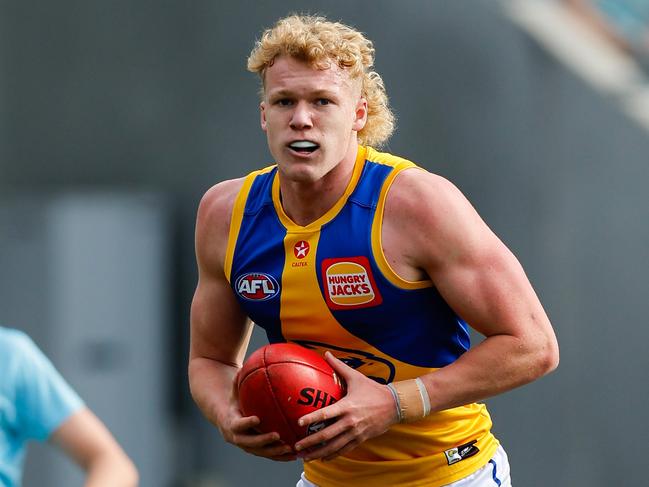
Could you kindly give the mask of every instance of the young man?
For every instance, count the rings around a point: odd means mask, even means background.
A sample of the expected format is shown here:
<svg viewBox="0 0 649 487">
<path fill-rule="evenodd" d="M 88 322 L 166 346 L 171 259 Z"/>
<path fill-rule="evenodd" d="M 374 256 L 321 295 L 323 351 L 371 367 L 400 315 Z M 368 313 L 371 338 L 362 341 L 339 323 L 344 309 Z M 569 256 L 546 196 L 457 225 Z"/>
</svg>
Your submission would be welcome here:
<svg viewBox="0 0 649 487">
<path fill-rule="evenodd" d="M 86 472 L 85 487 L 135 487 L 139 481 L 136 468 L 104 425 L 87 407 L 28 336 L 17 330 L 0 327 L 0 484 L 4 487 L 17 487 L 21 485 L 22 471 L 27 441 L 32 440 L 49 440 L 61 449 Z"/>
<path fill-rule="evenodd" d="M 535 380 L 558 365 L 558 346 L 549 320 L 516 258 L 490 230 L 459 191 L 447 180 L 416 167 L 412 162 L 370 148 L 386 141 L 394 126 L 381 78 L 372 69 L 374 53 L 371 42 L 353 28 L 318 17 L 290 16 L 266 31 L 250 55 L 247 66 L 262 79 L 261 126 L 276 164 L 240 179 L 221 182 L 206 193 L 197 212 L 196 243 L 199 280 L 192 305 L 189 377 L 193 397 L 207 418 L 218 427 L 225 439 L 248 452 L 276 460 L 296 458 L 275 433 L 255 434 L 258 417 L 242 417 L 233 384 L 248 345 L 253 322 L 265 329 L 270 342 L 292 341 L 321 352 L 347 383 L 347 395 L 338 402 L 302 418 L 305 424 L 332 419 L 331 425 L 295 444 L 306 470 L 298 486 L 457 486 L 510 485 L 506 454 L 492 434 L 488 411 L 478 401 Z M 469 350 L 468 324 L 487 338 Z"/>
</svg>

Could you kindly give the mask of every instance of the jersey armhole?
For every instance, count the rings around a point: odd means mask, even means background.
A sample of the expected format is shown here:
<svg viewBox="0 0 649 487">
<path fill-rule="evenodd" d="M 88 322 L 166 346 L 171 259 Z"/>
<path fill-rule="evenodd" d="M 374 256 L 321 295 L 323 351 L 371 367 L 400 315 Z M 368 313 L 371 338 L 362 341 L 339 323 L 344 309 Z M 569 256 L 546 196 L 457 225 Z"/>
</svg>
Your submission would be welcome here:
<svg viewBox="0 0 649 487">
<path fill-rule="evenodd" d="M 224 274 L 229 283 L 231 283 L 232 264 L 238 235 L 241 228 L 245 207 L 249 193 L 256 176 L 265 170 L 261 170 L 250 173 L 246 176 L 245 180 L 236 197 L 233 207 L 230 222 L 228 238 L 224 262 Z"/>
<path fill-rule="evenodd" d="M 385 204 L 388 192 L 397 175 L 402 171 L 409 168 L 415 168 L 419 170 L 424 170 L 409 161 L 404 161 L 397 164 L 384 181 L 378 201 L 372 225 L 371 240 L 372 252 L 377 265 L 381 272 L 391 283 L 397 287 L 410 290 L 428 288 L 433 285 L 431 280 L 415 281 L 410 281 L 402 278 L 395 272 L 388 262 L 384 254 L 382 246 L 382 223 L 384 214 Z"/>
</svg>

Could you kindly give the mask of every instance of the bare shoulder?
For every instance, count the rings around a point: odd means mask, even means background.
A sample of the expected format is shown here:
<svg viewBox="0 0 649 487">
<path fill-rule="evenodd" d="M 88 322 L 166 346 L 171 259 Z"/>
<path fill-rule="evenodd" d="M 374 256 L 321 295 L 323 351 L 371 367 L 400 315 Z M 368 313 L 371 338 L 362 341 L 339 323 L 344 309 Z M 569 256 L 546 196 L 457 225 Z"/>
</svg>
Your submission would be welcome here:
<svg viewBox="0 0 649 487">
<path fill-rule="evenodd" d="M 385 218 L 397 218 L 406 224 L 413 223 L 425 223 L 437 229 L 441 229 L 453 219 L 462 215 L 467 216 L 475 211 L 467 199 L 457 187 L 450 181 L 443 177 L 418 168 L 412 168 L 401 172 L 395 179 L 388 193 L 386 201 Z"/>
<path fill-rule="evenodd" d="M 384 246 L 401 249 L 396 255 L 405 256 L 410 266 L 431 270 L 444 263 L 448 262 L 450 257 L 470 254 L 481 247 L 481 242 L 492 237 L 491 232 L 463 193 L 448 179 L 421 169 L 412 168 L 402 171 L 396 178 L 388 192 L 383 219 L 384 228 L 383 233 Z"/>
<path fill-rule="evenodd" d="M 195 241 L 197 257 L 200 263 L 220 265 L 224 256 L 228 238 L 232 212 L 236 198 L 246 178 L 239 178 L 221 182 L 211 187 L 202 197 L 198 208 L 196 222 L 196 241 Z"/>
<path fill-rule="evenodd" d="M 405 204 L 414 204 L 418 202 L 422 202 L 422 196 L 426 202 L 434 201 L 438 203 L 449 202 L 457 198 L 464 198 L 459 189 L 449 180 L 441 176 L 419 168 L 411 168 L 401 172 L 396 178 L 391 189 L 391 198 L 398 198 L 400 203 Z"/>
<path fill-rule="evenodd" d="M 220 182 L 208 189 L 201 199 L 198 210 L 198 220 L 203 219 L 213 223 L 231 215 L 232 209 L 237 196 L 244 182 L 244 178 L 239 178 Z"/>
</svg>

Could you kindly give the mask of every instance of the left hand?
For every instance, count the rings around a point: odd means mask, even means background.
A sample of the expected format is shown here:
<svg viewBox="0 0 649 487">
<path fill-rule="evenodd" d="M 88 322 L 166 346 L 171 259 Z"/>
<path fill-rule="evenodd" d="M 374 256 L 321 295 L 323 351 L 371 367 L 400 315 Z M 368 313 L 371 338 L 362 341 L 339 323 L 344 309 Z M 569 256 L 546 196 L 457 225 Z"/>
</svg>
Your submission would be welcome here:
<svg viewBox="0 0 649 487">
<path fill-rule="evenodd" d="M 308 414 L 299 419 L 300 424 L 311 424 L 335 418 L 335 422 L 318 432 L 308 436 L 297 443 L 295 447 L 304 461 L 319 459 L 327 461 L 352 450 L 363 442 L 381 434 L 398 421 L 395 401 L 387 386 L 378 383 L 355 370 L 333 356 L 330 352 L 325 352 L 325 358 L 335 371 L 345 380 L 347 387 L 347 394 L 339 401 L 331 405 Z"/>
</svg>

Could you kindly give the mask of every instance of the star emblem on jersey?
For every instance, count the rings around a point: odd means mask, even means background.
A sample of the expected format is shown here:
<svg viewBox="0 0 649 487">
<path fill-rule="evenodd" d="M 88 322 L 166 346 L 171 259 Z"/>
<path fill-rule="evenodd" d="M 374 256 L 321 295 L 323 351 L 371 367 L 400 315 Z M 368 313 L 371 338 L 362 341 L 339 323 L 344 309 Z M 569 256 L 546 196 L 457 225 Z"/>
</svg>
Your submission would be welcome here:
<svg viewBox="0 0 649 487">
<path fill-rule="evenodd" d="M 294 254 L 296 258 L 301 259 L 305 258 L 309 252 L 310 248 L 310 246 L 308 242 L 303 240 L 298 242 L 297 242 L 294 247 Z"/>
</svg>

